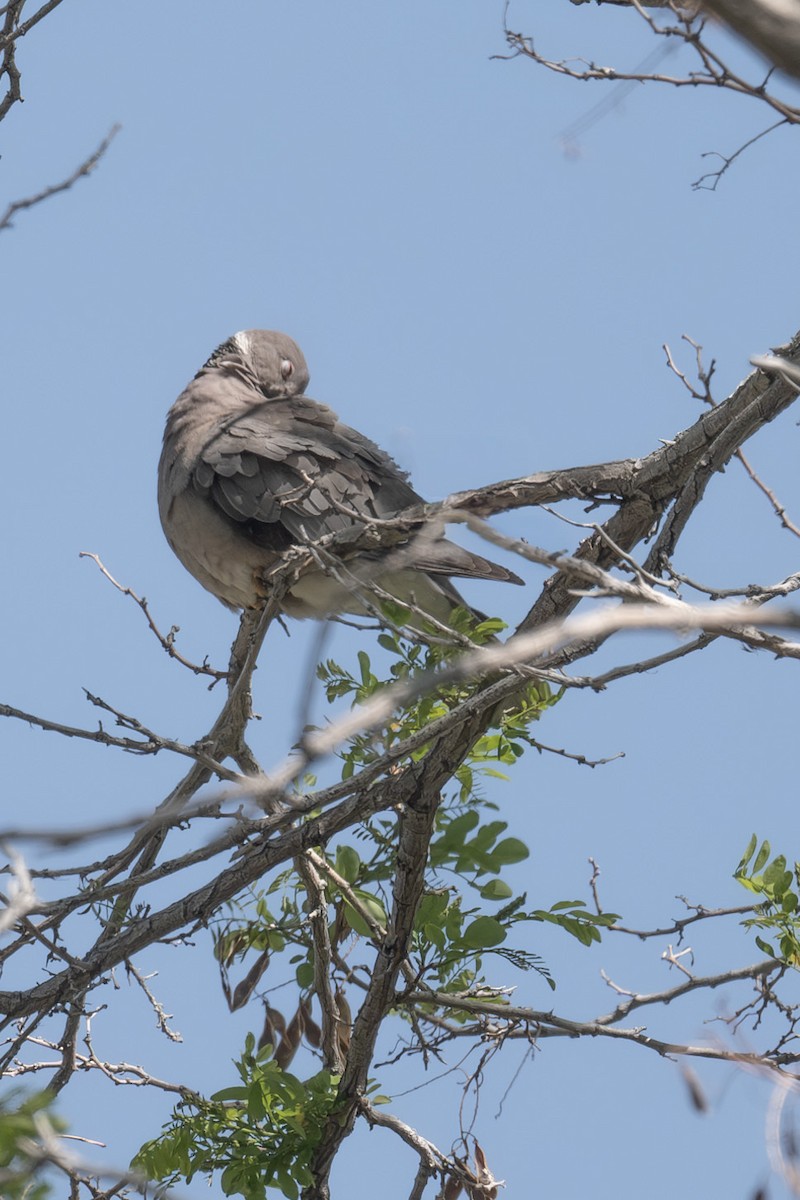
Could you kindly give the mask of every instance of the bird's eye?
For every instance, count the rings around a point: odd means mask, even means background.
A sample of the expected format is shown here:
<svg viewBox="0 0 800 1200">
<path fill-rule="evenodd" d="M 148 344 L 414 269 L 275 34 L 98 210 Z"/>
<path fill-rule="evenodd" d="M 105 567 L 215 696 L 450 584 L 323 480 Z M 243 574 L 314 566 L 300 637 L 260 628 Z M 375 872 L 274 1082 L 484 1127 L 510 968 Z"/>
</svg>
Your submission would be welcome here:
<svg viewBox="0 0 800 1200">
<path fill-rule="evenodd" d="M 281 362 L 281 375 L 284 380 L 288 380 L 293 374 L 295 369 L 294 364 L 288 359 L 283 359 Z"/>
</svg>

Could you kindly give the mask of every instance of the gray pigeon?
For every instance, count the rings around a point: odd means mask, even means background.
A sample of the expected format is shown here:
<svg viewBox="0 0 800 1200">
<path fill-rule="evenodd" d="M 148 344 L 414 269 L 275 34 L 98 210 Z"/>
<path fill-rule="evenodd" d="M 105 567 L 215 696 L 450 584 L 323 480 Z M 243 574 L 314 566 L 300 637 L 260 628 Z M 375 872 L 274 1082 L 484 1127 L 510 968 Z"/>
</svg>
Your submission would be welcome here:
<svg viewBox="0 0 800 1200">
<path fill-rule="evenodd" d="M 237 333 L 219 346 L 176 401 L 168 414 L 158 476 L 158 500 L 162 527 L 175 554 L 194 577 L 229 608 L 258 606 L 269 592 L 263 575 L 290 547 L 317 542 L 324 535 L 394 515 L 422 502 L 404 473 L 386 453 L 359 432 L 341 423 L 334 411 L 303 394 L 310 378 L 303 354 L 293 340 L 280 332 L 250 330 Z M 282 604 L 289 616 L 322 618 L 339 612 L 362 613 L 372 584 L 446 622 L 455 606 L 465 604 L 449 580 L 449 575 L 522 583 L 515 574 L 440 537 L 421 534 L 402 547 L 352 557 L 335 569 L 339 579 L 320 568 L 302 576 Z"/>
</svg>

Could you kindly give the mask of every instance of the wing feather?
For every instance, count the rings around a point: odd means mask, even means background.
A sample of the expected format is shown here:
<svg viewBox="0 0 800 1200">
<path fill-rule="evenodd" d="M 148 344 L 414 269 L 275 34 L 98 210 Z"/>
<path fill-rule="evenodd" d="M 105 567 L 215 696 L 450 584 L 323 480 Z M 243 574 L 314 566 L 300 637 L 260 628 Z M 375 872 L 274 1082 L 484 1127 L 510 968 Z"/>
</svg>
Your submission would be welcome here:
<svg viewBox="0 0 800 1200">
<path fill-rule="evenodd" d="M 314 541 L 325 535 L 351 527 L 355 523 L 351 513 L 367 520 L 391 516 L 422 501 L 403 472 L 389 456 L 363 435 L 338 421 L 332 410 L 302 395 L 249 407 L 212 437 L 204 447 L 193 472 L 192 486 L 256 543 L 278 553 L 299 542 Z M 412 568 L 436 575 L 501 579 L 522 582 L 512 573 L 441 538 L 423 539 L 410 550 Z"/>
</svg>

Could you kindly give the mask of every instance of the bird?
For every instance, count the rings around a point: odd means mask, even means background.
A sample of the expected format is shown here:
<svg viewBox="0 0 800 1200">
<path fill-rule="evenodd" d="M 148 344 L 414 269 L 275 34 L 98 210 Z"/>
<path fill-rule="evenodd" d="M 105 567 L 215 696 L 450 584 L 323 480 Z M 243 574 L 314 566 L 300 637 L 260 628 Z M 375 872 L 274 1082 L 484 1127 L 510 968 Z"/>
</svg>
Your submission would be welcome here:
<svg viewBox="0 0 800 1200">
<path fill-rule="evenodd" d="M 305 395 L 310 376 L 304 355 L 294 340 L 280 331 L 242 330 L 220 343 L 168 412 L 158 472 L 158 507 L 163 530 L 174 553 L 196 580 L 231 610 L 262 606 L 269 594 L 268 572 L 294 547 L 312 545 L 326 535 L 389 518 L 423 502 L 395 461 L 366 436 L 341 422 L 333 409 Z M 451 542 L 424 527 L 399 547 L 358 552 L 331 570 L 319 564 L 299 576 L 281 602 L 281 610 L 290 617 L 323 619 L 340 614 L 363 614 L 380 608 L 369 590 L 377 586 L 397 601 L 447 624 L 458 606 L 470 609 L 451 582 L 450 576 L 522 583 L 515 573 Z"/>
</svg>

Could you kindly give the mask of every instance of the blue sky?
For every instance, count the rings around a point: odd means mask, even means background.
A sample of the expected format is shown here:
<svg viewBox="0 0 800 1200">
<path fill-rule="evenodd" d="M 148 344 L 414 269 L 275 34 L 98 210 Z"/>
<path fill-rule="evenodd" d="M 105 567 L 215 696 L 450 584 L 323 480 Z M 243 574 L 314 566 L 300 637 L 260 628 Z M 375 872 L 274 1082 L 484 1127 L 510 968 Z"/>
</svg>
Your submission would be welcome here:
<svg viewBox="0 0 800 1200">
<path fill-rule="evenodd" d="M 92 178 L 18 218 L 3 238 L 5 442 L 3 485 L 6 585 L 1 591 L 3 701 L 71 724 L 95 724 L 83 687 L 162 732 L 193 742 L 211 723 L 218 697 L 165 659 L 136 612 L 78 552 L 98 552 L 116 577 L 146 596 L 162 626 L 178 625 L 184 653 L 225 663 L 236 620 L 186 574 L 162 539 L 154 496 L 164 413 L 216 344 L 241 327 L 283 328 L 300 343 L 311 366 L 311 393 L 392 452 L 427 498 L 553 467 L 645 454 L 697 418 L 697 405 L 664 367 L 664 341 L 693 366 L 679 339 L 688 333 L 716 360 L 718 399 L 748 373 L 748 358 L 793 335 L 797 321 L 796 130 L 782 130 L 752 147 L 714 193 L 690 189 L 713 150 L 729 153 L 772 121 L 768 111 L 733 95 L 647 86 L 632 90 L 565 155 L 561 136 L 608 91 L 550 76 L 525 60 L 501 61 L 503 4 L 306 2 L 177 0 L 154 5 L 63 3 L 19 47 L 25 100 L 3 124 L 2 196 L 15 200 L 67 175 L 118 121 L 123 129 Z M 601 864 L 603 902 L 639 928 L 682 914 L 676 893 L 711 906 L 745 902 L 730 875 L 753 829 L 796 857 L 796 666 L 718 644 L 704 655 L 598 694 L 572 693 L 538 727 L 543 741 L 591 757 L 626 756 L 596 771 L 533 753 L 492 796 L 532 854 L 510 877 L 536 907 L 588 894 L 589 854 Z M 513 1080 L 523 1052 L 512 1046 L 492 1064 L 476 1131 L 510 1197 L 540 1192 L 560 1200 L 640 1194 L 748 1196 L 767 1175 L 764 1083 L 714 1064 L 696 1065 L 713 1105 L 706 1118 L 692 1112 L 675 1066 L 635 1047 L 548 1042 Z M 185 1042 L 168 1046 L 127 984 L 94 1024 L 99 1051 L 208 1091 L 231 1082 L 230 1064 L 258 1013 L 227 1014 L 207 949 L 144 955 Z M 6 722 L 0 728 L 8 821 L 49 826 L 140 811 L 157 802 L 184 770 L 181 761 L 141 761 Z M 680 545 L 679 570 L 716 586 L 778 581 L 796 568 L 797 547 L 735 463 L 718 478 Z M 679 981 L 660 960 L 662 944 L 607 940 L 590 952 L 543 926 L 532 942 L 559 981 L 554 998 L 535 976 L 513 976 L 519 1001 L 587 1019 L 613 1006 L 600 968 L 625 987 L 653 991 Z M 514 2 L 508 18 L 552 57 L 581 56 L 631 69 L 653 49 L 642 22 L 631 11 Z M 108 1141 L 110 1162 L 123 1163 L 169 1112 L 164 1097 L 85 1079 L 64 1099 L 74 1132 Z M 274 629 L 258 670 L 256 749 L 266 766 L 281 760 L 294 735 L 298 690 L 315 630 L 294 623 L 290 639 Z M 378 1131 L 351 1139 L 334 1176 L 334 1195 L 366 1200 L 389 1168 L 392 1196 L 407 1195 L 415 1166 L 409 1152 Z M 747 453 L 798 520 L 797 428 L 791 414 L 757 436 Z M 393 1105 L 446 1149 L 457 1130 L 460 1075 L 456 1072 Z M 703 974 L 759 958 L 750 936 L 726 926 L 692 941 Z M 720 997 L 649 1018 L 654 1034 L 689 1040 L 728 1034 L 702 1023 L 729 1002 Z M 527 590 L 474 584 L 468 596 L 513 624 L 525 612 L 545 574 L 529 569 Z M 542 514 L 518 511 L 500 526 L 551 548 L 571 547 L 575 533 Z M 329 652 L 352 659 L 357 642 L 337 629 Z M 644 655 L 651 642 L 628 637 L 612 657 Z"/>
</svg>

